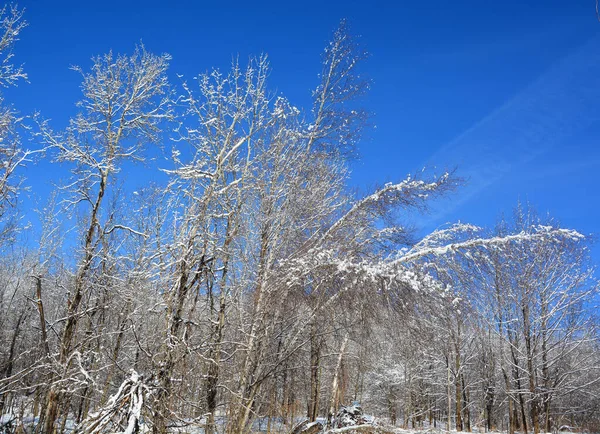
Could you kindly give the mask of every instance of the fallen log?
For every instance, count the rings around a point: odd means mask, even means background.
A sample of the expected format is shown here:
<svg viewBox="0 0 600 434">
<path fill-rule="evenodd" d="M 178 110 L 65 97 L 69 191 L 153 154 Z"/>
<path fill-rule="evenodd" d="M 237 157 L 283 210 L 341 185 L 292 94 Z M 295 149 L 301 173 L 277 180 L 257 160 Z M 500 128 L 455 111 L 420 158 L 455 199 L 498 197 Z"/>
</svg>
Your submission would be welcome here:
<svg viewBox="0 0 600 434">
<path fill-rule="evenodd" d="M 295 426 L 292 430 L 290 434 L 314 434 L 321 433 L 323 429 L 323 425 L 319 422 L 310 422 L 306 420 Z"/>
<path fill-rule="evenodd" d="M 361 425 L 349 426 L 333 429 L 327 431 L 323 434 L 340 434 L 344 433 L 351 434 L 355 433 L 376 434 L 395 434 L 393 430 L 388 429 L 384 427 L 368 424 Z"/>
</svg>

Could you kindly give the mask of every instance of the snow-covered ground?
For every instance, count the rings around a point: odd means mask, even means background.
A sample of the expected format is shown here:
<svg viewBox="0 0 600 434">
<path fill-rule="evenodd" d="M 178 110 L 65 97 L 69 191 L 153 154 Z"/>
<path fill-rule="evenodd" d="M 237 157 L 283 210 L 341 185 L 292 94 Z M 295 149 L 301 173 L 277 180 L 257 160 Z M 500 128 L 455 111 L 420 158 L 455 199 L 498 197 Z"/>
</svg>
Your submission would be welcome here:
<svg viewBox="0 0 600 434">
<path fill-rule="evenodd" d="M 448 432 L 443 425 L 413 429 L 406 429 L 376 422 L 372 416 L 364 415 L 369 420 L 369 424 L 360 425 L 359 431 L 354 426 L 332 429 L 325 432 L 329 434 L 350 434 L 354 432 L 369 433 L 367 427 L 372 423 L 373 433 L 383 434 L 387 433 L 402 434 L 471 434 L 476 433 L 499 434 L 506 434 L 506 432 L 498 431 L 492 431 L 488 432 L 475 428 L 471 433 L 452 430 Z M 38 419 L 26 414 L 21 419 L 18 415 L 10 414 L 0 415 L 0 434 L 12 434 L 21 425 L 27 433 L 31 432 L 31 428 L 38 423 Z M 281 419 L 272 417 L 269 424 L 268 418 L 258 418 L 253 423 L 251 433 L 256 434 L 260 433 L 287 434 L 293 429 L 289 425 L 285 425 Z M 169 432 L 181 434 L 205 434 L 202 424 L 191 424 L 184 426 L 171 428 Z M 217 418 L 217 429 L 219 433 L 225 432 L 225 418 Z M 74 432 L 75 424 L 73 420 L 67 420 L 65 427 L 65 433 Z M 559 434 L 582 434 L 565 426 Z M 142 423 L 140 427 L 140 433 L 146 433 L 151 431 L 146 424 Z M 326 419 L 321 417 L 315 422 L 325 425 Z M 297 418 L 296 424 L 302 422 L 304 418 Z M 557 434 L 555 433 L 543 433 L 547 434 Z"/>
</svg>

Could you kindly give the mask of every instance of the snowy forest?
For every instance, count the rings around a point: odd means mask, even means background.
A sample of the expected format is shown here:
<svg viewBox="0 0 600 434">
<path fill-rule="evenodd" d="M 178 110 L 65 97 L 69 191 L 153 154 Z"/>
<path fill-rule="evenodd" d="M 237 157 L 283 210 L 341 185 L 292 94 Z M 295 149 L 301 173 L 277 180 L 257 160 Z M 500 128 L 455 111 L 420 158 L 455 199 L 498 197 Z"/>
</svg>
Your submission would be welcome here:
<svg viewBox="0 0 600 434">
<path fill-rule="evenodd" d="M 413 224 L 439 198 L 459 196 L 465 182 L 459 168 L 400 168 L 412 174 L 360 194 L 349 188 L 350 164 L 370 116 L 360 103 L 368 97 L 370 81 L 359 72 L 367 54 L 343 20 L 323 51 L 310 107 L 299 108 L 269 86 L 270 65 L 266 56 L 233 63 L 228 71 L 212 70 L 194 77 L 181 77 L 169 69 L 170 55 L 154 53 L 141 44 L 124 54 L 109 53 L 93 58 L 91 69 L 75 67 L 82 95 L 68 126 L 55 125 L 46 113 L 20 113 L 18 100 L 0 100 L 0 433 L 204 432 L 208 434 L 354 432 L 390 433 L 405 430 L 528 433 L 568 431 L 600 432 L 600 338 L 597 315 L 598 285 L 590 252 L 592 237 L 560 224 L 528 203 L 515 201 L 514 210 L 487 229 L 459 221 L 422 236 Z M 20 35 L 28 30 L 24 10 L 6 5 L 0 12 L 0 84 L 26 91 L 27 71 L 14 61 Z M 34 170 L 42 160 L 51 165 L 56 183 L 37 208 L 38 222 L 26 225 L 23 197 L 29 190 L 25 169 Z M 149 178 L 144 188 L 132 190 L 125 179 L 135 168 Z"/>
</svg>

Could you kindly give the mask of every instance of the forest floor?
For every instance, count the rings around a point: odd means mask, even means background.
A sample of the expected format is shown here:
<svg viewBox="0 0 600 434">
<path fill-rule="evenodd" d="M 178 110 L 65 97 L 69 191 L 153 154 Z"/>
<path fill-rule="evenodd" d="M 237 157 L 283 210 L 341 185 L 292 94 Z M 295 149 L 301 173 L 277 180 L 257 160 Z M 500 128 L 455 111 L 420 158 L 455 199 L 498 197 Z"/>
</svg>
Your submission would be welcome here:
<svg viewBox="0 0 600 434">
<path fill-rule="evenodd" d="M 369 424 L 320 431 L 314 434 L 428 434 L 462 434 L 485 433 L 487 432 L 476 428 L 469 432 L 450 430 L 450 432 L 443 427 L 427 427 L 407 429 L 384 424 L 378 423 L 373 425 Z M 30 415 L 19 416 L 12 414 L 5 414 L 0 417 L 0 434 L 20 433 L 25 434 L 30 433 L 38 421 Z M 289 434 L 293 429 L 274 420 L 269 423 L 267 418 L 260 418 L 253 422 L 251 434 Z M 180 434 L 205 434 L 203 426 L 198 424 L 191 424 L 177 428 L 172 428 L 169 432 Z M 76 423 L 68 418 L 64 426 L 64 433 L 70 433 L 75 432 Z M 571 431 L 563 430 L 559 434 L 582 434 L 575 430 Z M 143 423 L 140 429 L 140 433 L 151 432 Z M 486 434 L 506 434 L 506 431 L 491 431 Z M 225 432 L 224 425 L 217 428 L 218 433 Z M 317 421 L 324 425 L 325 419 L 320 417 Z M 547 434 L 557 434 L 555 433 L 543 433 Z"/>
</svg>

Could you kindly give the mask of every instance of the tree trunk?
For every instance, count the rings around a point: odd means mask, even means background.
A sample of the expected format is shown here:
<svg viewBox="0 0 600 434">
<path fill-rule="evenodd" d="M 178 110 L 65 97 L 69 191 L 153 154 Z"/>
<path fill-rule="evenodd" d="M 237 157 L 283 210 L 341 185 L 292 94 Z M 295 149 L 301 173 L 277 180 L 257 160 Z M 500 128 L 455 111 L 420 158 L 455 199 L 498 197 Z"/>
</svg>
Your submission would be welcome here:
<svg viewBox="0 0 600 434">
<path fill-rule="evenodd" d="M 95 243 L 94 238 L 98 224 L 98 217 L 100 208 L 105 192 L 108 173 L 106 170 L 102 174 L 99 186 L 98 194 L 91 213 L 90 220 L 90 224 L 87 230 L 84 246 L 84 255 L 75 279 L 75 288 L 73 297 L 68 303 L 67 318 L 60 342 L 59 362 L 65 372 L 68 368 L 67 363 L 75 334 L 79 317 L 79 308 L 83 298 L 88 272 L 91 267 L 94 256 L 93 248 Z M 56 387 L 51 385 L 48 395 L 44 430 L 45 434 L 49 434 L 53 432 L 57 416 L 60 400 L 60 395 L 54 389 Z"/>
<path fill-rule="evenodd" d="M 461 374 L 462 389 L 463 393 L 464 411 L 465 415 L 464 422 L 464 428 L 467 432 L 471 432 L 470 410 L 469 407 L 470 404 L 469 399 L 469 391 L 465 384 L 464 376 L 465 375 Z"/>
<path fill-rule="evenodd" d="M 205 385 L 205 392 L 208 417 L 207 416 L 206 434 L 213 434 L 216 428 L 215 421 L 215 414 L 217 406 L 217 397 L 220 366 L 222 336 L 225 323 L 225 317 L 226 301 L 224 292 L 222 287 L 220 297 L 218 319 L 214 329 L 213 348 L 211 349 L 210 358 L 211 360 Z"/>
<path fill-rule="evenodd" d="M 310 422 L 314 422 L 318 416 L 320 392 L 320 358 L 321 346 L 320 337 L 319 339 L 316 325 L 314 321 L 311 327 L 310 346 L 310 393 L 308 403 L 308 418 Z"/>
<path fill-rule="evenodd" d="M 332 419 L 336 413 L 336 409 L 339 402 L 338 389 L 339 381 L 339 377 L 345 351 L 347 345 L 349 340 L 349 333 L 347 332 L 341 345 L 336 366 L 332 382 L 331 393 L 331 397 L 327 419 L 327 429 L 331 428 Z"/>
<path fill-rule="evenodd" d="M 450 431 L 452 422 L 452 387 L 451 374 L 450 359 L 449 355 L 446 356 L 447 368 L 447 430 Z M 406 426 L 406 420 L 405 423 Z M 407 428 L 407 426 L 404 427 Z"/>
<path fill-rule="evenodd" d="M 533 426 L 534 434 L 539 434 L 540 431 L 538 405 L 538 397 L 536 393 L 536 376 L 533 364 L 534 353 L 533 355 L 531 328 L 529 312 L 529 306 L 525 300 L 522 307 L 525 340 L 527 360 L 528 381 L 529 391 L 531 396 L 530 413 Z"/>
<path fill-rule="evenodd" d="M 25 317 L 26 309 L 23 309 L 20 314 L 17 320 L 13 333 L 9 350 L 8 359 L 3 373 L 1 378 L 9 378 L 12 374 L 14 362 L 16 342 L 19 334 L 22 321 Z M 6 399 L 8 392 L 0 394 L 0 416 L 2 415 L 4 410 Z"/>
<path fill-rule="evenodd" d="M 455 426 L 457 431 L 463 431 L 462 410 L 462 387 L 460 379 L 461 375 L 460 376 L 461 366 L 460 353 L 456 350 L 455 357 L 455 411 L 456 417 Z"/>
</svg>

